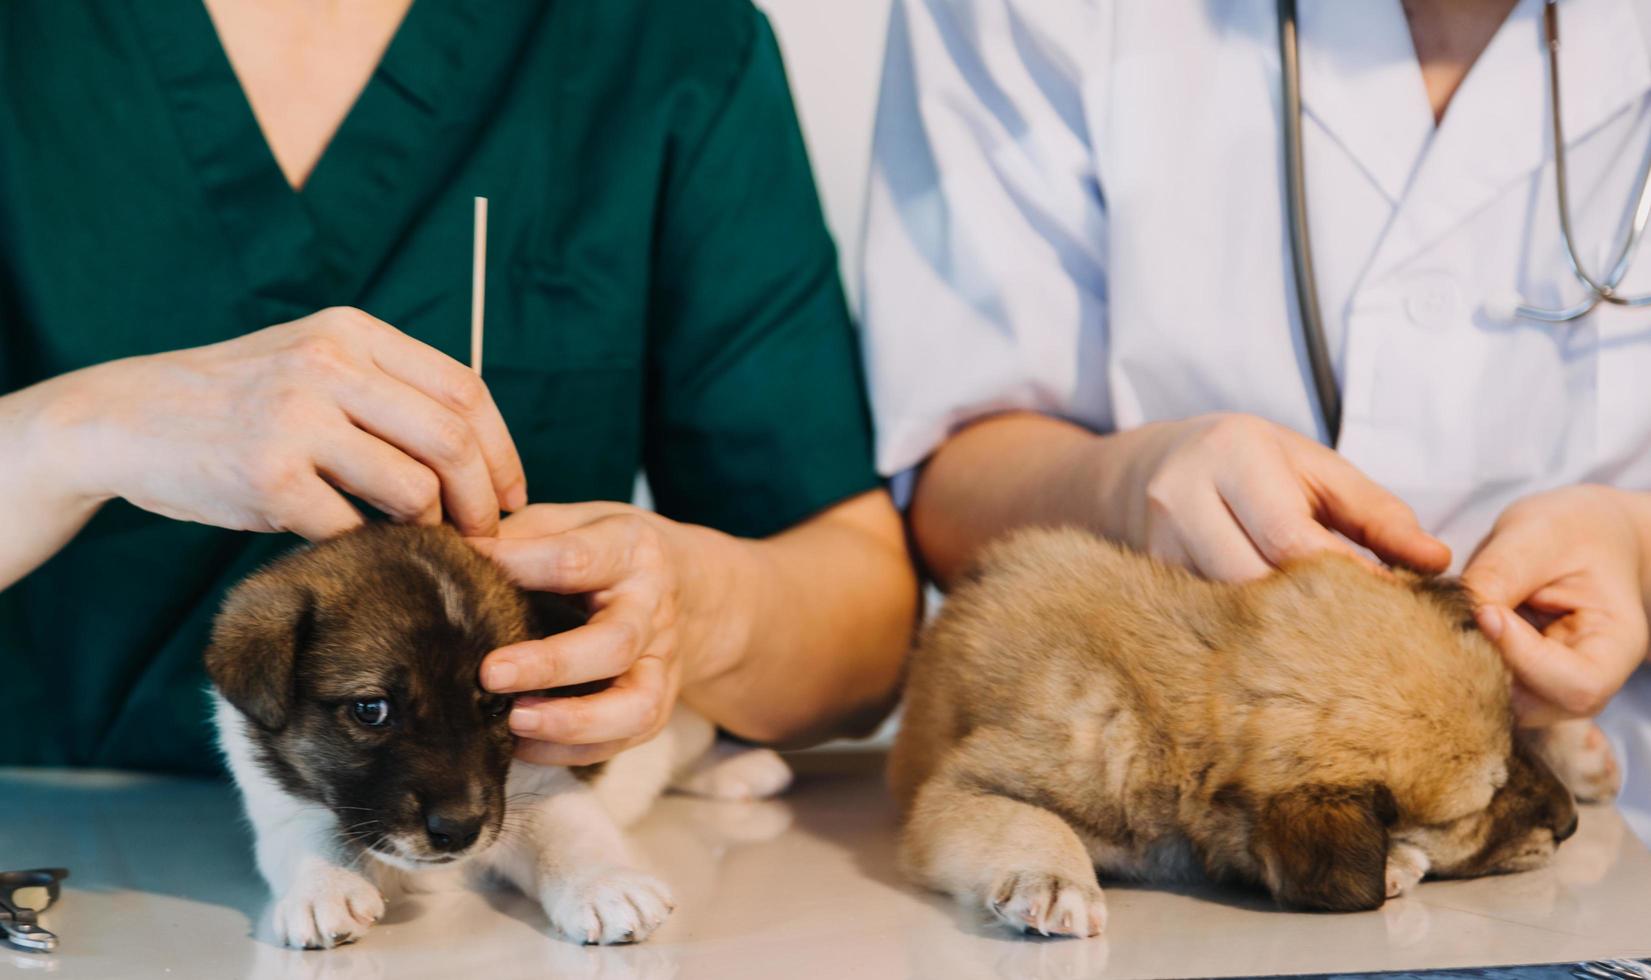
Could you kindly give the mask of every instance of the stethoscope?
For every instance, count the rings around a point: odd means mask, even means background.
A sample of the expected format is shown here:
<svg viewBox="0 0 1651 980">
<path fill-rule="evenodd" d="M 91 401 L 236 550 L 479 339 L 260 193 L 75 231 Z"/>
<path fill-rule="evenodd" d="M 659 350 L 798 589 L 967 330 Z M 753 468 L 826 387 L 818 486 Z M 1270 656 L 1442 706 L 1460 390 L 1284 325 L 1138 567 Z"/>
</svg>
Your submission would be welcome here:
<svg viewBox="0 0 1651 980">
<path fill-rule="evenodd" d="M 1340 434 L 1341 394 L 1329 358 L 1310 249 L 1301 132 L 1301 89 L 1295 0 L 1277 0 L 1277 14 L 1282 75 L 1284 158 L 1287 220 L 1303 337 L 1322 419 L 1332 445 Z M 1651 307 L 1651 295 L 1625 295 L 1617 292 L 1651 217 L 1651 154 L 1641 170 L 1632 220 L 1617 250 L 1617 257 L 1606 276 L 1596 276 L 1587 271 L 1574 242 L 1568 195 L 1567 163 L 1560 107 L 1558 0 L 1545 0 L 1544 23 L 1547 52 L 1554 169 L 1561 234 L 1571 270 L 1588 295 L 1570 307 L 1540 308 L 1517 298 L 1502 307 L 1500 319 L 1522 318 L 1545 323 L 1567 323 L 1587 315 L 1602 303 L 1628 307 Z"/>
</svg>

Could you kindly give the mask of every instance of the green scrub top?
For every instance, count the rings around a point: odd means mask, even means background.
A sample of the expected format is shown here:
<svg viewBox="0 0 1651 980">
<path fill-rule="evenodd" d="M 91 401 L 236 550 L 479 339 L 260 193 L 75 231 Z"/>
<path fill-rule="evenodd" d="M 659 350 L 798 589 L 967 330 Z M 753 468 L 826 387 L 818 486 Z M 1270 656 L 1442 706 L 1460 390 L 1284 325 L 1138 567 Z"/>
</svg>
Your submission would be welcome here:
<svg viewBox="0 0 1651 980">
<path fill-rule="evenodd" d="M 748 536 L 769 535 L 876 484 L 857 349 L 775 41 L 763 17 L 745 0 L 417 0 L 302 192 L 292 191 L 276 165 L 200 0 L 11 0 L 0 5 L 0 350 L 0 390 L 10 391 L 96 362 L 217 342 L 335 305 L 357 306 L 461 360 L 468 360 L 472 197 L 490 198 L 485 376 L 521 451 L 533 501 L 628 500 L 640 469 L 662 514 Z M 296 540 L 173 522 L 115 502 L 44 567 L 0 595 L 0 764 L 89 765 L 179 771 L 214 771 L 201 654 L 222 591 Z"/>
</svg>

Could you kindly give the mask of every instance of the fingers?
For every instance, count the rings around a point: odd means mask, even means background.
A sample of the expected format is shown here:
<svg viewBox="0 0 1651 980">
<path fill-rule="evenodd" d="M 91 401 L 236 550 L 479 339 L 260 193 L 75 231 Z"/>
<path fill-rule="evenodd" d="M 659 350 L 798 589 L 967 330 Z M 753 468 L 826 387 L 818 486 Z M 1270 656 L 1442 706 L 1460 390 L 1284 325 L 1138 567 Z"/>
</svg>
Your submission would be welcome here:
<svg viewBox="0 0 1651 980">
<path fill-rule="evenodd" d="M 523 538 L 544 536 L 561 533 L 602 518 L 628 513 L 633 509 L 628 504 L 612 501 L 589 501 L 563 504 L 536 504 L 523 508 L 501 522 L 498 534 L 500 538 Z"/>
<path fill-rule="evenodd" d="M 443 504 L 461 534 L 492 535 L 498 527 L 499 502 L 486 464 L 469 424 L 455 413 L 431 400 L 419 391 L 393 378 L 368 373 L 341 387 L 337 394 L 340 405 L 354 423 L 392 444 L 429 467 L 439 477 Z"/>
<path fill-rule="evenodd" d="M 1283 454 L 1260 454 L 1245 457 L 1234 466 L 1217 473 L 1216 482 L 1217 490 L 1257 552 L 1269 565 L 1276 566 L 1326 550 L 1337 552 L 1374 567 L 1372 563 L 1346 540 L 1318 523 L 1302 494 L 1296 477 Z"/>
<path fill-rule="evenodd" d="M 1232 513 L 1211 486 L 1195 488 L 1190 497 L 1168 505 L 1163 513 L 1148 526 L 1148 553 L 1162 560 L 1183 565 L 1208 578 L 1219 581 L 1245 581 L 1265 576 L 1271 568 L 1239 526 Z"/>
<path fill-rule="evenodd" d="M 526 505 L 527 498 L 525 477 L 519 455 L 505 423 L 485 384 L 473 371 L 437 350 L 385 325 L 386 329 L 372 331 L 371 349 L 374 362 L 389 375 L 417 389 L 460 416 L 473 432 L 496 499 L 512 512 Z"/>
<path fill-rule="evenodd" d="M 530 538 L 506 537 L 491 541 L 473 542 L 480 550 L 502 566 L 519 585 L 532 590 L 572 594 L 598 591 L 610 587 L 636 570 L 651 565 L 658 542 L 644 521 L 625 514 L 599 519 L 551 536 Z"/>
<path fill-rule="evenodd" d="M 658 728 L 665 716 L 666 680 L 664 664 L 658 657 L 643 657 L 606 691 L 585 697 L 541 699 L 519 698 L 509 717 L 510 728 L 517 736 L 566 745 L 589 745 L 649 736 Z"/>
<path fill-rule="evenodd" d="M 350 425 L 341 423 L 338 435 L 318 449 L 316 462 L 320 475 L 330 483 L 376 507 L 395 520 L 426 525 L 440 524 L 442 516 L 440 481 L 434 472 L 386 442 Z"/>
<path fill-rule="evenodd" d="M 648 638 L 646 611 L 641 600 L 623 596 L 597 614 L 588 624 L 548 638 L 517 643 L 492 652 L 485 660 L 480 674 L 484 688 L 497 693 L 536 691 L 616 677 L 632 666 L 642 653 Z"/>
<path fill-rule="evenodd" d="M 1372 481 L 1339 454 L 1312 443 L 1310 449 L 1299 456 L 1302 476 L 1308 481 L 1322 512 L 1318 516 L 1325 524 L 1365 547 L 1387 562 L 1423 571 L 1442 572 L 1450 566 L 1450 548 L 1422 528 L 1411 508 L 1398 498 Z"/>
<path fill-rule="evenodd" d="M 1638 662 L 1638 656 L 1624 656 L 1619 639 L 1602 619 L 1590 610 L 1580 610 L 1570 616 L 1565 628 L 1569 646 L 1541 633 L 1504 605 L 1482 605 L 1475 614 L 1482 631 L 1495 642 L 1518 682 L 1553 710 L 1542 714 L 1557 714 L 1562 718 L 1591 717 L 1601 709 Z M 1525 716 L 1538 713 L 1527 701 Z"/>
<path fill-rule="evenodd" d="M 1498 524 L 1470 560 L 1462 575 L 1462 581 L 1483 603 L 1517 609 L 1551 581 L 1556 568 L 1564 565 L 1554 561 L 1555 537 L 1544 523 L 1514 521 Z"/>
<path fill-rule="evenodd" d="M 285 498 L 289 512 L 276 517 L 279 529 L 291 531 L 311 541 L 325 540 L 362 524 L 361 515 L 331 486 L 318 475 L 311 473 L 296 481 Z"/>
</svg>

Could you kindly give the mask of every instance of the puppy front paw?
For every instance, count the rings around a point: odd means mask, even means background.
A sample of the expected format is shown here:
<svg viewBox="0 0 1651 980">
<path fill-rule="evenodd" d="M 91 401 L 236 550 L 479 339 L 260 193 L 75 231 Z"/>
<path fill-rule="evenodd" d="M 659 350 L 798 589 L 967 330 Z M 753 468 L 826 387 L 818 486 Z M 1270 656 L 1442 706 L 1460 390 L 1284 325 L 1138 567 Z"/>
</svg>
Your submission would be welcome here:
<svg viewBox="0 0 1651 980">
<path fill-rule="evenodd" d="M 1589 720 L 1573 720 L 1556 724 L 1539 735 L 1538 751 L 1560 779 L 1579 801 L 1586 803 L 1605 802 L 1615 799 L 1622 788 L 1622 772 L 1608 738 L 1597 724 Z"/>
<path fill-rule="evenodd" d="M 674 788 L 693 795 L 720 800 L 744 801 L 770 798 L 784 791 L 792 781 L 792 770 L 780 755 L 771 749 L 755 748 L 726 752 L 719 746 L 707 760 L 674 783 Z"/>
<path fill-rule="evenodd" d="M 1386 898 L 1397 898 L 1407 893 L 1422 880 L 1430 866 L 1430 860 L 1425 852 L 1409 844 L 1395 844 L 1389 851 L 1386 866 Z"/>
<path fill-rule="evenodd" d="M 277 902 L 273 911 L 273 926 L 276 938 L 286 946 L 303 949 L 325 949 L 355 941 L 385 913 L 384 901 L 377 887 L 357 872 L 338 867 L 328 867 L 300 877 Z"/>
<path fill-rule="evenodd" d="M 1005 924 L 1021 932 L 1082 937 L 1098 936 L 1104 929 L 1107 915 L 1103 893 L 1097 884 L 1057 874 L 1019 872 L 1005 875 L 994 884 L 986 903 L 988 911 Z"/>
<path fill-rule="evenodd" d="M 541 902 L 553 928 L 567 938 L 580 943 L 609 945 L 636 942 L 645 939 L 663 923 L 675 906 L 668 886 L 648 873 L 622 867 L 609 867 L 578 873 L 548 885 L 542 891 Z"/>
</svg>

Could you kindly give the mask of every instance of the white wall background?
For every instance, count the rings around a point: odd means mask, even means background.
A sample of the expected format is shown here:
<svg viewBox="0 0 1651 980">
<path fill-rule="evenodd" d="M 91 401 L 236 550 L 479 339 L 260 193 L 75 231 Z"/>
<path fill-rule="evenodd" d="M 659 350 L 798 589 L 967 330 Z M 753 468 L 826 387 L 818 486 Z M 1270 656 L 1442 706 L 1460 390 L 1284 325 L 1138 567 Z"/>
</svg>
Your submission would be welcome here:
<svg viewBox="0 0 1651 980">
<path fill-rule="evenodd" d="M 770 18 L 780 42 L 827 217 L 841 254 L 844 282 L 858 311 L 858 272 L 865 193 L 877 92 L 891 0 L 755 0 Z"/>
</svg>

